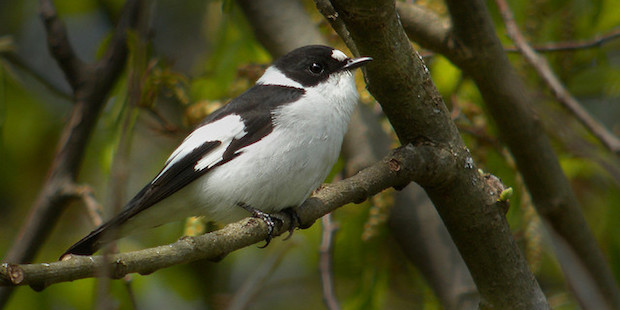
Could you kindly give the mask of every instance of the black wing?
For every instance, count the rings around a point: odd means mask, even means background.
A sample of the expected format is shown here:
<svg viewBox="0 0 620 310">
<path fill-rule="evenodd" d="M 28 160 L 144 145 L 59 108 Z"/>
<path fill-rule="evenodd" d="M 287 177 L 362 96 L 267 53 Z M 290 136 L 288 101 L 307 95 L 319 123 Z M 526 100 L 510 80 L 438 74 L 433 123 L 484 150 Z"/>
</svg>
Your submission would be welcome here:
<svg viewBox="0 0 620 310">
<path fill-rule="evenodd" d="M 199 160 L 221 146 L 222 141 L 206 141 L 178 160 L 169 161 L 160 174 L 150 183 L 145 186 L 124 208 L 120 213 L 93 231 L 68 249 L 60 258 L 68 254 L 90 255 L 97 251 L 105 242 L 115 238 L 108 236 L 104 241 L 102 237 L 126 222 L 130 218 L 168 197 L 214 168 L 230 161 L 240 154 L 241 149 L 260 140 L 273 130 L 272 117 L 272 111 L 279 106 L 294 101 L 304 94 L 304 90 L 295 88 L 270 85 L 259 85 L 250 89 L 204 119 L 200 127 L 216 121 L 226 116 L 234 114 L 239 115 L 244 123 L 246 134 L 239 138 L 231 141 L 226 148 L 221 159 L 207 168 L 196 170 L 196 165 Z"/>
</svg>

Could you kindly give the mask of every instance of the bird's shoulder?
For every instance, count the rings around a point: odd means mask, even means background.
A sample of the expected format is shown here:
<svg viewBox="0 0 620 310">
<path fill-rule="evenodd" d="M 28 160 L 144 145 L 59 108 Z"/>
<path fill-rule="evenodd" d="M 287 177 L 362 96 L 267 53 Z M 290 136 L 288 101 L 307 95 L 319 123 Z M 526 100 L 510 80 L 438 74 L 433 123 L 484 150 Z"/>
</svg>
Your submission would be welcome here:
<svg viewBox="0 0 620 310">
<path fill-rule="evenodd" d="M 269 85 L 257 84 L 229 102 L 229 103 L 217 110 L 203 119 L 200 126 L 203 126 L 212 123 L 230 115 L 239 115 L 244 122 L 251 122 L 255 118 L 260 118 L 269 117 L 272 111 L 283 105 L 293 102 L 297 100 L 305 94 L 305 89 L 280 85 Z"/>
<path fill-rule="evenodd" d="M 273 85 L 256 85 L 248 90 L 208 116 L 201 123 L 175 150 L 168 159 L 159 174 L 128 204 L 129 210 L 125 211 L 128 218 L 171 195 L 216 167 L 224 165 L 240 155 L 244 148 L 260 140 L 273 131 L 271 112 L 279 106 L 292 102 L 300 98 L 304 93 L 303 89 Z"/>
</svg>

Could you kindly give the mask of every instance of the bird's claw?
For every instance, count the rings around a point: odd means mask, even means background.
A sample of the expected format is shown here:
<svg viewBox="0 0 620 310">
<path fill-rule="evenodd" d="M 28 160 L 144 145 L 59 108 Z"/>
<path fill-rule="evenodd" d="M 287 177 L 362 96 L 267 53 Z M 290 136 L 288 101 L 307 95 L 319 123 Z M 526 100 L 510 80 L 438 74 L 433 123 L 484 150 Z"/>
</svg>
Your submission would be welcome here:
<svg viewBox="0 0 620 310">
<path fill-rule="evenodd" d="M 263 220 L 268 228 L 267 236 L 265 240 L 265 244 L 258 248 L 264 248 L 268 246 L 273 238 L 273 234 L 275 230 L 276 220 L 281 226 L 284 222 L 284 219 L 280 215 L 276 214 L 269 214 L 243 203 L 239 203 L 238 205 L 246 210 L 251 213 L 253 217 Z M 292 207 L 290 207 L 283 210 L 283 213 L 287 215 L 291 223 L 290 227 L 288 230 L 288 235 L 282 240 L 288 240 L 292 235 L 296 227 L 298 227 L 300 223 L 300 218 Z"/>
<path fill-rule="evenodd" d="M 298 214 L 297 213 L 292 207 L 290 207 L 283 210 L 282 211 L 289 217 L 291 224 L 288 230 L 288 235 L 282 240 L 287 240 L 291 238 L 295 229 L 300 225 L 301 221 Z"/>
</svg>

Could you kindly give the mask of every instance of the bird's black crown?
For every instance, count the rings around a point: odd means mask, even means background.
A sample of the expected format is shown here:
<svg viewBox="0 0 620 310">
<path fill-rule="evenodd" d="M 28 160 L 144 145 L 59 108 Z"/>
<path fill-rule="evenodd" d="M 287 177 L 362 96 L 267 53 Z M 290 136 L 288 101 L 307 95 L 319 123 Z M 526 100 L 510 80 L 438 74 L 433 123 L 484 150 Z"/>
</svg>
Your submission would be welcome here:
<svg viewBox="0 0 620 310">
<path fill-rule="evenodd" d="M 312 87 L 328 79 L 330 75 L 343 69 L 347 64 L 348 58 L 333 57 L 335 49 L 327 46 L 319 45 L 309 45 L 294 50 L 278 59 L 273 65 L 288 77 L 306 87 Z"/>
</svg>

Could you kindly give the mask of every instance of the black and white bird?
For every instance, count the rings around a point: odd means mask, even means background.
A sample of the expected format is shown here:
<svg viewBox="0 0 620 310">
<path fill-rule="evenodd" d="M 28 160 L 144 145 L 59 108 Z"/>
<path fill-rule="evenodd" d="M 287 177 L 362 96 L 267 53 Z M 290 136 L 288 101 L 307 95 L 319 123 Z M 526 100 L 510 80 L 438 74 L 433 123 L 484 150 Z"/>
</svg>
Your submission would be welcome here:
<svg viewBox="0 0 620 310">
<path fill-rule="evenodd" d="M 193 131 L 168 158 L 163 168 L 124 208 L 121 212 L 72 246 L 63 254 L 91 255 L 106 243 L 137 231 L 194 216 L 203 216 L 208 220 L 224 224 L 239 220 L 251 214 L 263 218 L 273 231 L 273 222 L 268 214 L 298 206 L 324 181 L 338 157 L 350 117 L 358 100 L 358 96 L 352 71 L 372 60 L 368 57 L 350 58 L 340 51 L 326 46 L 312 45 L 296 49 L 275 61 L 251 88 L 204 119 L 200 126 Z"/>
</svg>

